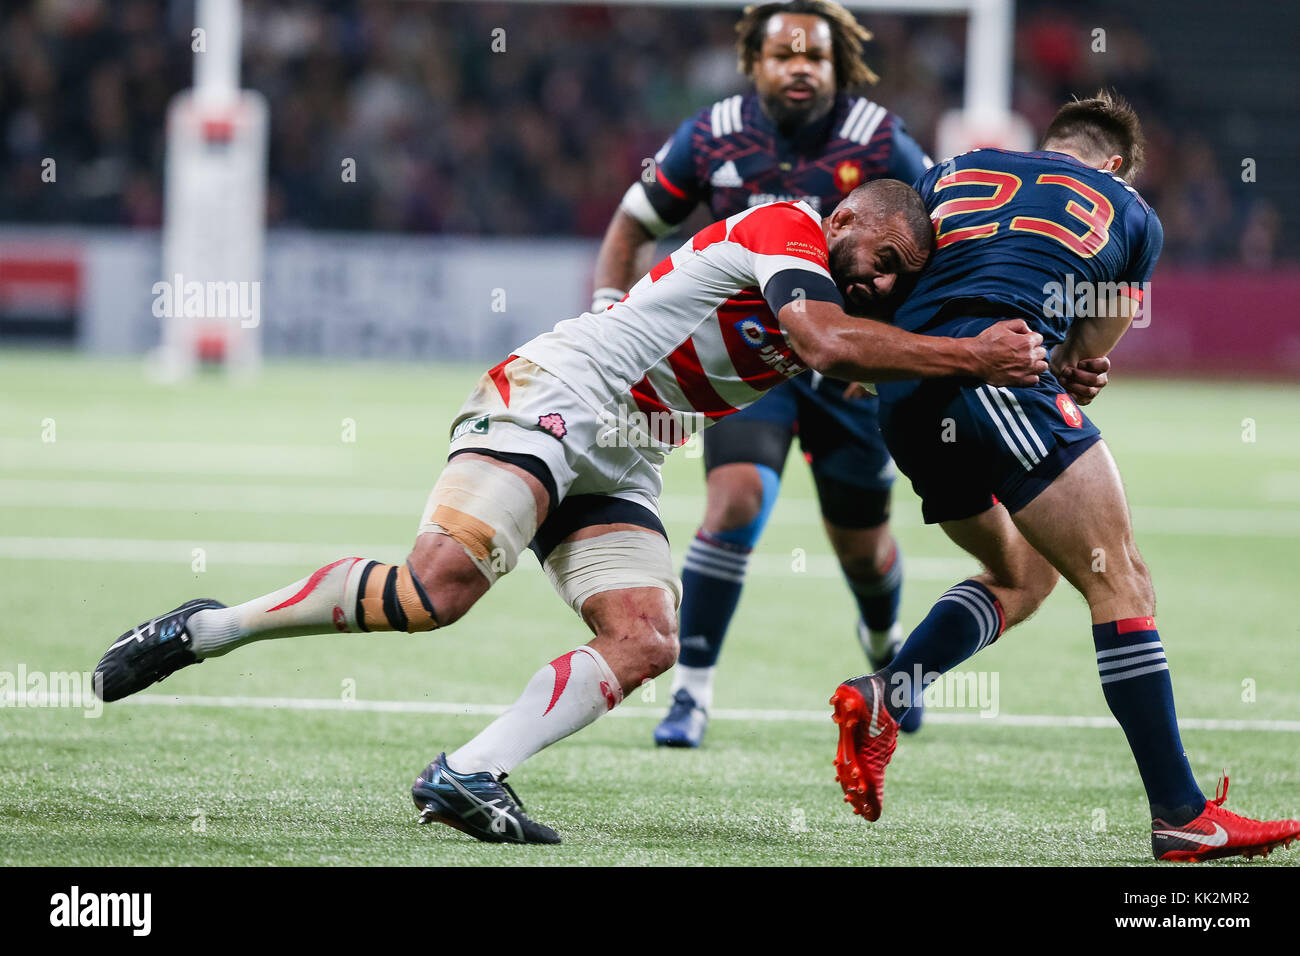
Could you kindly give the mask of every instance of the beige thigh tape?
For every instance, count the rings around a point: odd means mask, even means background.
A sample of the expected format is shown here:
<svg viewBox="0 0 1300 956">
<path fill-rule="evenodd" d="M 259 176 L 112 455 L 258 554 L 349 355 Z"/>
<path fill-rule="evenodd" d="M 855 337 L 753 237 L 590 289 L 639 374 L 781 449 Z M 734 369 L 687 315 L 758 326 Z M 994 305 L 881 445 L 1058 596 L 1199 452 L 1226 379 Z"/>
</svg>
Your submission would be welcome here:
<svg viewBox="0 0 1300 956">
<path fill-rule="evenodd" d="M 579 614 L 586 599 L 602 591 L 642 587 L 660 587 L 672 595 L 675 607 L 681 603 L 681 585 L 673 567 L 668 542 L 658 533 L 636 531 L 617 531 L 595 537 L 558 545 L 547 558 L 543 566 L 557 592 Z"/>
<path fill-rule="evenodd" d="M 537 506 L 533 491 L 523 479 L 509 470 L 482 460 L 457 456 L 447 463 L 429 497 L 419 529 L 420 533 L 443 533 L 455 539 L 491 584 L 514 568 L 522 551 L 532 539 L 537 529 Z"/>
</svg>

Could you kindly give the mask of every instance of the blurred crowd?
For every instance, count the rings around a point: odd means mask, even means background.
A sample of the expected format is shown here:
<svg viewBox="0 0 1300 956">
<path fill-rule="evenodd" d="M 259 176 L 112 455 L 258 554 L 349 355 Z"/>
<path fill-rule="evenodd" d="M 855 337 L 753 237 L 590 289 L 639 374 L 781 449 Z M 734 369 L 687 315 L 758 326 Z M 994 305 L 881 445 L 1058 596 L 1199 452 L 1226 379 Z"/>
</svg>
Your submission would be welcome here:
<svg viewBox="0 0 1300 956">
<path fill-rule="evenodd" d="M 265 94 L 271 111 L 268 217 L 273 226 L 491 235 L 600 235 L 628 183 L 682 118 L 746 84 L 736 71 L 733 26 L 739 9 L 551 6 L 530 3 L 340 2 L 245 0 L 242 84 Z M 0 221 L 95 223 L 156 227 L 161 219 L 165 110 L 172 95 L 191 84 L 193 4 L 179 0 L 6 0 L 0 20 Z M 1234 190 L 1220 148 L 1200 131 L 1194 117 L 1169 116 L 1158 59 L 1136 30 L 1110 29 L 1106 57 L 1090 56 L 1088 28 L 1067 12 L 1036 10 L 1018 19 L 1014 104 L 1040 131 L 1063 99 L 1111 84 L 1137 105 L 1149 136 L 1148 167 L 1137 184 L 1163 217 L 1169 260 L 1267 265 L 1283 254 L 1280 211 L 1268 200 L 1247 200 Z M 941 112 L 960 106 L 966 27 L 962 17 L 863 15 L 876 36 L 867 57 L 883 80 L 868 94 L 900 114 L 928 150 Z M 40 181 L 41 161 L 58 160 L 58 189 Z M 355 159 L 356 182 L 344 182 L 340 165 Z"/>
</svg>

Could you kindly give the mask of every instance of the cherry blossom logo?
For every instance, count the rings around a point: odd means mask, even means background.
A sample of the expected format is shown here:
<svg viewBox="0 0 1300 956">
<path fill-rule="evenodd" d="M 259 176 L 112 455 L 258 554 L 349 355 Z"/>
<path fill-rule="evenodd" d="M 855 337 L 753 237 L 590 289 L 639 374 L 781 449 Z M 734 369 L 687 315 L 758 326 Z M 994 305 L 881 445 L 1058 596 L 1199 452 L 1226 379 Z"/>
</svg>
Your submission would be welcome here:
<svg viewBox="0 0 1300 956">
<path fill-rule="evenodd" d="M 563 439 L 567 433 L 567 429 L 566 424 L 562 416 L 558 413 L 552 412 L 540 416 L 538 420 L 538 426 L 559 440 Z"/>
</svg>

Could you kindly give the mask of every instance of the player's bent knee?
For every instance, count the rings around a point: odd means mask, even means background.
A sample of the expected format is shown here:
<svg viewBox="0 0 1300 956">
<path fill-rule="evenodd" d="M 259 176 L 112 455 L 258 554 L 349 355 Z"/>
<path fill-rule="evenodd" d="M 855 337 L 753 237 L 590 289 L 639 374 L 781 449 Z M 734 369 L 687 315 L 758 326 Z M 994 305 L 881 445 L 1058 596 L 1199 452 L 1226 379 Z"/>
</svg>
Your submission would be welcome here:
<svg viewBox="0 0 1300 956">
<path fill-rule="evenodd" d="M 407 562 L 415 579 L 432 604 L 439 627 L 445 627 L 460 619 L 489 588 L 488 582 L 460 545 L 454 540 L 444 534 L 428 533 L 419 536 Z"/>
<path fill-rule="evenodd" d="M 644 648 L 645 652 L 644 665 L 647 677 L 652 678 L 657 677 L 672 668 L 678 660 L 680 649 L 675 630 L 649 628 L 644 637 Z"/>
<path fill-rule="evenodd" d="M 709 473 L 707 480 L 707 500 L 705 520 L 705 529 L 712 533 L 732 531 L 746 527 L 754 523 L 764 512 L 766 491 L 764 482 L 756 466 L 739 464 L 720 466 Z"/>
<path fill-rule="evenodd" d="M 1007 608 L 1007 628 L 1022 622 L 1034 615 L 1051 594 L 1059 580 L 1059 575 L 1053 568 L 1029 581 L 1016 591 L 1015 609 Z"/>
<path fill-rule="evenodd" d="M 728 492 L 725 496 L 721 496 L 716 502 L 710 502 L 704 522 L 706 529 L 712 533 L 728 532 L 747 527 L 757 520 L 762 511 L 761 491 L 756 497 L 744 492 L 737 494 Z"/>
<path fill-rule="evenodd" d="M 645 651 L 645 666 L 650 677 L 656 677 L 673 667 L 678 660 L 680 649 L 678 637 L 678 621 L 675 606 L 667 600 L 659 600 L 652 608 L 644 610 L 641 619 L 642 633 L 640 638 Z"/>
<path fill-rule="evenodd" d="M 1045 562 L 1041 568 L 1036 569 L 1036 573 L 1026 578 L 1021 589 L 1025 594 L 1026 603 L 1035 611 L 1050 595 L 1059 581 L 1061 574 Z"/>
<path fill-rule="evenodd" d="M 582 605 L 582 615 L 594 632 L 608 658 L 628 688 L 636 686 L 665 672 L 676 663 L 680 649 L 677 634 L 677 617 L 671 593 L 660 587 L 641 587 L 604 591 L 592 596 Z"/>
<path fill-rule="evenodd" d="M 842 569 L 852 582 L 870 583 L 884 577 L 889 573 L 896 559 L 895 546 L 887 524 L 875 528 L 846 530 L 842 529 L 833 529 L 830 536 Z"/>
</svg>

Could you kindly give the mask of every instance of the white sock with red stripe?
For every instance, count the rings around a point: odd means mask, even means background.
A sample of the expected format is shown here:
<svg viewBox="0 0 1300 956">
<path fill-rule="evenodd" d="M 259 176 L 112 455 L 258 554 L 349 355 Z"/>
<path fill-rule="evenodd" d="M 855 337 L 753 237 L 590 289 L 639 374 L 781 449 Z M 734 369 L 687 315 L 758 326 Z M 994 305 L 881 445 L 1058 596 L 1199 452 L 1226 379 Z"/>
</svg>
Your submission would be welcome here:
<svg viewBox="0 0 1300 956">
<path fill-rule="evenodd" d="M 469 742 L 446 757 L 448 766 L 457 773 L 489 772 L 500 777 L 537 752 L 586 726 L 621 702 L 623 694 L 619 682 L 599 652 L 589 646 L 583 646 L 556 659 L 533 675 L 519 698 L 509 709 Z"/>
<path fill-rule="evenodd" d="M 258 640 L 343 631 L 357 631 L 355 616 L 357 586 L 360 573 L 370 562 L 360 558 L 344 558 L 319 569 L 310 576 L 278 590 L 236 606 L 199 611 L 190 617 L 187 629 L 193 641 L 193 650 L 200 659 L 223 655 L 239 646 Z"/>
</svg>

